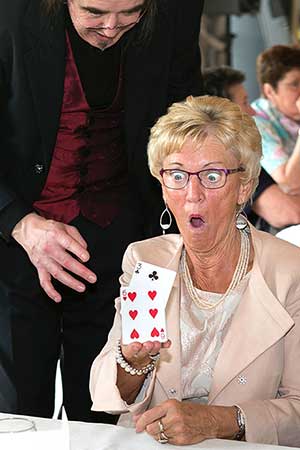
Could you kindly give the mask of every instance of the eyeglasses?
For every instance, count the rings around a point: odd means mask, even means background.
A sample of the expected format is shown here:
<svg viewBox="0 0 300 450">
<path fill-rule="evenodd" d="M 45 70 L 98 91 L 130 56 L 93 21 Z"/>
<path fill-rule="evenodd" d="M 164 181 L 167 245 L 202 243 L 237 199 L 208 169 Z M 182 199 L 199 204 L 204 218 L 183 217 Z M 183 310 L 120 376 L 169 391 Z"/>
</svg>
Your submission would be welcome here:
<svg viewBox="0 0 300 450">
<path fill-rule="evenodd" d="M 105 18 L 109 14 L 96 14 L 89 12 L 84 12 L 77 16 L 77 20 L 83 24 L 84 21 L 86 27 L 91 29 L 102 30 L 125 30 L 130 28 L 137 24 L 141 19 L 145 13 L 145 10 L 136 12 L 130 13 L 117 13 L 117 24 L 114 26 L 105 26 L 104 24 L 106 20 Z"/>
<path fill-rule="evenodd" d="M 170 189 L 178 190 L 186 187 L 189 181 L 191 175 L 195 175 L 197 176 L 202 186 L 208 189 L 216 189 L 221 188 L 225 185 L 228 175 L 239 172 L 243 172 L 246 170 L 242 167 L 233 169 L 219 168 L 218 169 L 212 168 L 201 170 L 197 172 L 189 172 L 184 170 L 178 169 L 161 169 L 160 174 L 162 178 L 164 186 Z"/>
</svg>

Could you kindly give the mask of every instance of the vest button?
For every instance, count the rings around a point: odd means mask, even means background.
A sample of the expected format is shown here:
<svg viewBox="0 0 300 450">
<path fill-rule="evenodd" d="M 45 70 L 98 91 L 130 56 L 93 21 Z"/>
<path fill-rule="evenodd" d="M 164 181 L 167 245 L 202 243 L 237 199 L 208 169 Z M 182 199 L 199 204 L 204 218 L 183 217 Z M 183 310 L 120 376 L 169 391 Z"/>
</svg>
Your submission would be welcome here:
<svg viewBox="0 0 300 450">
<path fill-rule="evenodd" d="M 87 122 L 87 126 L 90 126 L 95 124 L 95 117 L 91 115 L 91 116 L 88 117 Z"/>
<path fill-rule="evenodd" d="M 86 147 L 82 149 L 81 153 L 83 157 L 88 157 L 90 155 L 91 151 L 92 150 L 88 147 Z"/>
<path fill-rule="evenodd" d="M 40 174 L 44 172 L 44 166 L 45 165 L 41 164 L 38 163 L 34 165 L 34 173 L 36 174 Z"/>
<path fill-rule="evenodd" d="M 80 170 L 80 175 L 83 176 L 87 175 L 88 171 L 89 170 L 85 167 L 81 167 Z"/>
</svg>

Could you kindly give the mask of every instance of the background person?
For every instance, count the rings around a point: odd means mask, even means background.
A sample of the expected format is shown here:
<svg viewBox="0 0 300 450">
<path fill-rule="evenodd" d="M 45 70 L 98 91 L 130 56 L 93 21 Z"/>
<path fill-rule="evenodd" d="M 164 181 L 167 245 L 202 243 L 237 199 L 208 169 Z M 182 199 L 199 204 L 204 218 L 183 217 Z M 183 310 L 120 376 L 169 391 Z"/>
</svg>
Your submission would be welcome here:
<svg viewBox="0 0 300 450">
<path fill-rule="evenodd" d="M 53 412 L 56 365 L 63 345 L 63 402 L 70 420 L 108 420 L 103 414 L 96 418 L 90 411 L 91 401 L 88 389 L 88 382 L 91 363 L 106 340 L 113 318 L 113 299 L 117 294 L 122 255 L 129 242 L 155 234 L 161 200 L 158 189 L 149 173 L 146 161 L 146 146 L 149 128 L 173 101 L 185 98 L 187 94 L 201 92 L 200 62 L 198 40 L 202 1 L 190 0 L 183 5 L 180 0 L 67 0 L 22 0 L 1 3 L 0 10 L 0 239 L 1 268 L 0 279 L 0 315 L 6 340 L 0 339 L 0 359 L 16 389 L 17 405 L 2 382 L 0 389 L 8 399 L 4 411 L 37 416 L 51 416 Z"/>
<path fill-rule="evenodd" d="M 245 210 L 249 219 L 257 228 L 274 233 L 280 229 L 289 225 L 300 223 L 300 195 L 291 196 L 283 192 L 268 173 L 262 168 L 259 178 L 259 183 L 253 196 L 253 201 L 248 204 Z M 228 98 L 239 105 L 243 111 L 251 115 L 255 115 L 255 111 L 249 103 L 248 94 L 243 84 L 245 77 L 244 73 L 238 70 L 228 66 L 221 66 L 205 69 L 203 72 L 204 93 L 221 97 Z"/>
<path fill-rule="evenodd" d="M 255 119 L 262 136 L 262 144 L 263 154 L 262 165 L 265 169 L 280 186 L 286 192 L 290 194 L 300 194 L 300 140 L 299 136 L 300 118 L 300 47 L 281 45 L 276 45 L 262 52 L 257 59 L 257 76 L 261 91 L 261 97 L 251 104 L 256 113 Z"/>
<path fill-rule="evenodd" d="M 169 341 L 160 348 L 160 342 L 134 343 L 120 346 L 121 355 L 116 353 L 117 341 L 122 338 L 120 324 L 120 299 L 117 299 L 115 321 L 106 345 L 93 364 L 91 375 L 91 390 L 94 410 L 133 414 L 137 432 L 145 431 L 161 442 L 169 442 L 177 445 L 197 443 L 209 438 L 244 439 L 249 442 L 300 446 L 300 383 L 298 373 L 300 362 L 300 316 L 299 249 L 266 233 L 259 232 L 238 215 L 256 187 L 260 168 L 261 138 L 252 118 L 229 100 L 216 97 L 203 96 L 172 105 L 165 116 L 161 117 L 152 129 L 148 148 L 150 171 L 161 182 L 164 201 L 175 217 L 180 233 L 157 237 L 130 245 L 124 256 L 121 286 L 128 286 L 137 261 L 143 261 L 176 271 L 177 275 L 166 308 L 167 326 Z M 147 376 L 128 373 L 120 364 L 123 360 L 136 370 L 142 370 L 159 350 L 160 356 L 155 369 Z"/>
</svg>

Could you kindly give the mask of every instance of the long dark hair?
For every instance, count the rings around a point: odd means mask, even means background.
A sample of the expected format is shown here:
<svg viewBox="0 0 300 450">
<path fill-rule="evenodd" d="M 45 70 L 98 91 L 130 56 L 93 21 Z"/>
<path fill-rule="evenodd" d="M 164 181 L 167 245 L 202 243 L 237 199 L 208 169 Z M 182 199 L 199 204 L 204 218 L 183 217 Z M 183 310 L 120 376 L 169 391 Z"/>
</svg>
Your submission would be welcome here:
<svg viewBox="0 0 300 450">
<path fill-rule="evenodd" d="M 143 43 L 147 42 L 151 35 L 154 29 L 154 25 L 155 17 L 157 13 L 157 0 L 144 0 L 144 9 L 145 13 L 141 21 L 138 34 L 135 38 L 135 43 Z M 42 8 L 45 13 L 50 16 L 55 17 L 61 9 L 66 2 L 66 0 L 42 0 Z"/>
</svg>

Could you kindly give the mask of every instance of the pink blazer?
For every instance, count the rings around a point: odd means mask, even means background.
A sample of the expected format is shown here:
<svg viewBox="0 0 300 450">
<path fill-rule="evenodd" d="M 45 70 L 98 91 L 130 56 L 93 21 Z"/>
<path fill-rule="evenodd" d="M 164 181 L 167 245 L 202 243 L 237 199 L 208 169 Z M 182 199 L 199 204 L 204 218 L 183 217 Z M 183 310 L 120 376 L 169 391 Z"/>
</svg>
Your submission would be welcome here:
<svg viewBox="0 0 300 450">
<path fill-rule="evenodd" d="M 219 405 L 239 405 L 246 416 L 246 441 L 251 442 L 292 446 L 300 446 L 300 249 L 286 242 L 250 227 L 255 253 L 254 261 L 247 289 L 235 313 L 216 362 L 208 404 Z M 93 402 L 92 409 L 96 411 L 108 411 L 116 414 L 133 413 L 140 413 L 167 399 L 174 398 L 181 400 L 181 352 L 179 318 L 180 278 L 177 274 L 167 305 L 167 323 L 168 335 L 172 342 L 170 349 L 162 350 L 159 365 L 153 373 L 150 384 L 142 401 L 128 406 L 122 399 L 116 386 L 117 369 L 115 359 L 116 340 L 121 337 L 120 316 L 119 312 L 120 300 L 116 298 L 116 313 L 115 320 L 106 345 L 94 362 L 91 370 L 90 389 Z M 136 261 L 140 260 L 178 271 L 183 242 L 180 235 L 167 235 L 131 244 L 128 248 L 123 258 L 123 274 L 120 279 L 121 285 L 128 286 Z"/>
</svg>

